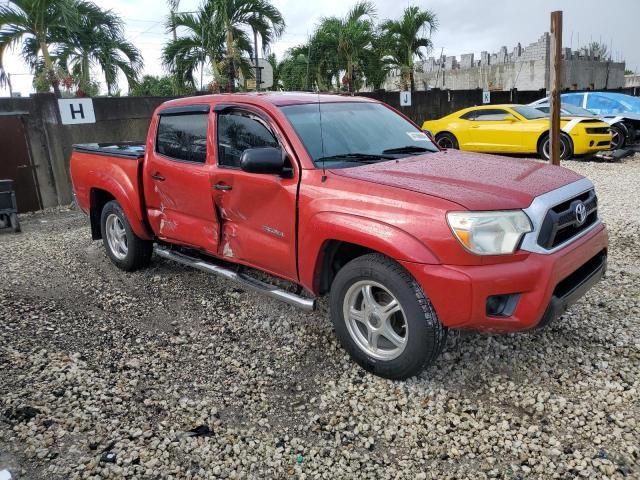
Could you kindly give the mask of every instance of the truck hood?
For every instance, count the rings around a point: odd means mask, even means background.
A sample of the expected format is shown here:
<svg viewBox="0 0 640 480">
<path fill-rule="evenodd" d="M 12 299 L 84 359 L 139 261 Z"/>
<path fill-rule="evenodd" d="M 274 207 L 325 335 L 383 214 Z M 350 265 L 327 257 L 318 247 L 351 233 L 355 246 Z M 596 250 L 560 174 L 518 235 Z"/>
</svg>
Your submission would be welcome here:
<svg viewBox="0 0 640 480">
<path fill-rule="evenodd" d="M 330 170 L 334 174 L 355 179 L 408 190 L 437 197 L 454 202 L 470 210 L 485 210 L 518 209 L 528 207 L 535 197 L 576 181 L 583 177 L 568 169 L 534 161 L 500 156 L 448 150 L 373 164 L 364 165 L 356 167 Z"/>
</svg>

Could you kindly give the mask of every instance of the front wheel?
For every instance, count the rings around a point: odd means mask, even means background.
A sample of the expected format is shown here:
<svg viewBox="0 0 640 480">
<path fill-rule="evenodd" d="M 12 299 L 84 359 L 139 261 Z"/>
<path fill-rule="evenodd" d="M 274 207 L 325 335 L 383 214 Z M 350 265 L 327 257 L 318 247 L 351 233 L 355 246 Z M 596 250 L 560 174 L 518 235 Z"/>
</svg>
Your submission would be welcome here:
<svg viewBox="0 0 640 480">
<path fill-rule="evenodd" d="M 131 227 L 121 207 L 116 200 L 106 203 L 102 211 L 101 218 L 101 231 L 103 240 L 108 256 L 115 265 L 121 269 L 127 271 L 133 271 L 148 266 L 153 252 L 153 243 L 142 239 L 136 236 Z"/>
<path fill-rule="evenodd" d="M 459 145 L 457 139 L 453 134 L 446 132 L 436 135 L 436 143 L 440 148 L 447 149 L 459 149 Z"/>
<path fill-rule="evenodd" d="M 611 142 L 611 150 L 615 150 L 622 149 L 626 142 L 626 138 L 625 133 L 621 127 L 616 125 L 611 125 L 610 129 L 612 137 Z"/>
<path fill-rule="evenodd" d="M 343 347 L 358 364 L 368 371 L 385 378 L 396 379 L 405 379 L 416 375 L 433 362 L 440 352 L 446 338 L 446 329 L 440 324 L 429 300 L 412 276 L 401 266 L 392 260 L 380 254 L 369 254 L 352 260 L 338 272 L 331 287 L 330 300 L 331 317 L 338 337 Z"/>
<path fill-rule="evenodd" d="M 560 160 L 570 160 L 573 156 L 573 150 L 571 141 L 569 137 L 564 133 L 560 133 Z M 549 160 L 551 155 L 551 148 L 550 137 L 547 132 L 540 140 L 538 144 L 538 152 L 539 156 L 545 160 Z"/>
</svg>

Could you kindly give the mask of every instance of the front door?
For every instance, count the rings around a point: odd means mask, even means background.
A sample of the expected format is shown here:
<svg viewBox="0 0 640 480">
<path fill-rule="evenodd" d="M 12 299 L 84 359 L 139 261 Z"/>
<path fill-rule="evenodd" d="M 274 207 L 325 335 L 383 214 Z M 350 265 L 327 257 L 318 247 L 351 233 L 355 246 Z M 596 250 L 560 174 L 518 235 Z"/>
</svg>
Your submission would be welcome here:
<svg viewBox="0 0 640 480">
<path fill-rule="evenodd" d="M 508 111 L 501 109 L 479 109 L 471 124 L 469 145 L 471 150 L 485 152 L 493 152 L 497 153 L 508 152 L 519 152 L 522 148 L 522 141 L 523 137 L 522 130 L 521 121 L 517 119 Z"/>
<path fill-rule="evenodd" d="M 217 168 L 213 170 L 211 179 L 216 196 L 215 200 L 221 219 L 221 241 L 218 254 L 229 260 L 253 266 L 290 280 L 297 280 L 296 257 L 296 200 L 299 171 L 295 161 L 289 160 L 292 173 L 288 179 L 278 175 L 248 173 L 240 170 L 240 158 L 245 149 L 259 147 L 271 147 L 282 148 L 291 160 L 293 153 L 274 123 L 263 114 L 234 107 L 218 113 L 216 120 L 217 150 Z"/>
<path fill-rule="evenodd" d="M 201 248 L 212 254 L 217 254 L 219 235 L 219 229 L 210 180 L 210 171 L 213 167 L 213 159 L 208 147 L 211 136 L 209 126 L 209 114 L 206 106 L 199 113 L 192 106 L 183 111 L 173 107 L 168 114 L 161 114 L 156 121 L 157 133 L 153 147 L 147 155 L 143 177 L 145 197 L 150 225 L 160 239 L 193 247 Z"/>
</svg>

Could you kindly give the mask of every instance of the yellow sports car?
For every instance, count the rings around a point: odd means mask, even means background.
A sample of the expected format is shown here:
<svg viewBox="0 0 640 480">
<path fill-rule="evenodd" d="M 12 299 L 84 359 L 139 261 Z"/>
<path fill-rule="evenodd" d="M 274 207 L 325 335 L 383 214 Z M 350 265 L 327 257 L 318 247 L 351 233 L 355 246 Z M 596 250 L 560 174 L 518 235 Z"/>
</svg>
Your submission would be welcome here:
<svg viewBox="0 0 640 480">
<path fill-rule="evenodd" d="M 451 148 L 479 152 L 528 154 L 537 153 L 544 159 L 548 159 L 550 154 L 549 129 L 549 119 L 548 115 L 530 106 L 518 105 L 486 105 L 463 109 L 437 120 L 425 121 L 422 128 L 432 134 L 440 148 Z M 610 125 L 595 118 L 562 116 L 561 121 L 561 159 L 568 159 L 574 155 L 583 155 L 610 149 L 611 140 Z"/>
</svg>

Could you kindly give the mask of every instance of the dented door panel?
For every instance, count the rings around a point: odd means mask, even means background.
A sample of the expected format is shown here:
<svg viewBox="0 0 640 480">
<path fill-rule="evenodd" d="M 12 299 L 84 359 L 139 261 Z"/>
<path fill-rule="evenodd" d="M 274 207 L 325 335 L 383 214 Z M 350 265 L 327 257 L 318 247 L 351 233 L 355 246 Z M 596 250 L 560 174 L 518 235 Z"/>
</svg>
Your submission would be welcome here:
<svg viewBox="0 0 640 480">
<path fill-rule="evenodd" d="M 237 169 L 218 168 L 212 175 L 213 184 L 220 183 L 230 186 L 231 190 L 217 191 L 215 201 L 221 224 L 221 237 L 218 254 L 228 260 L 248 264 L 289 279 L 296 279 L 296 202 L 297 180 L 284 178 L 274 175 L 263 175 L 247 173 Z"/>
</svg>

